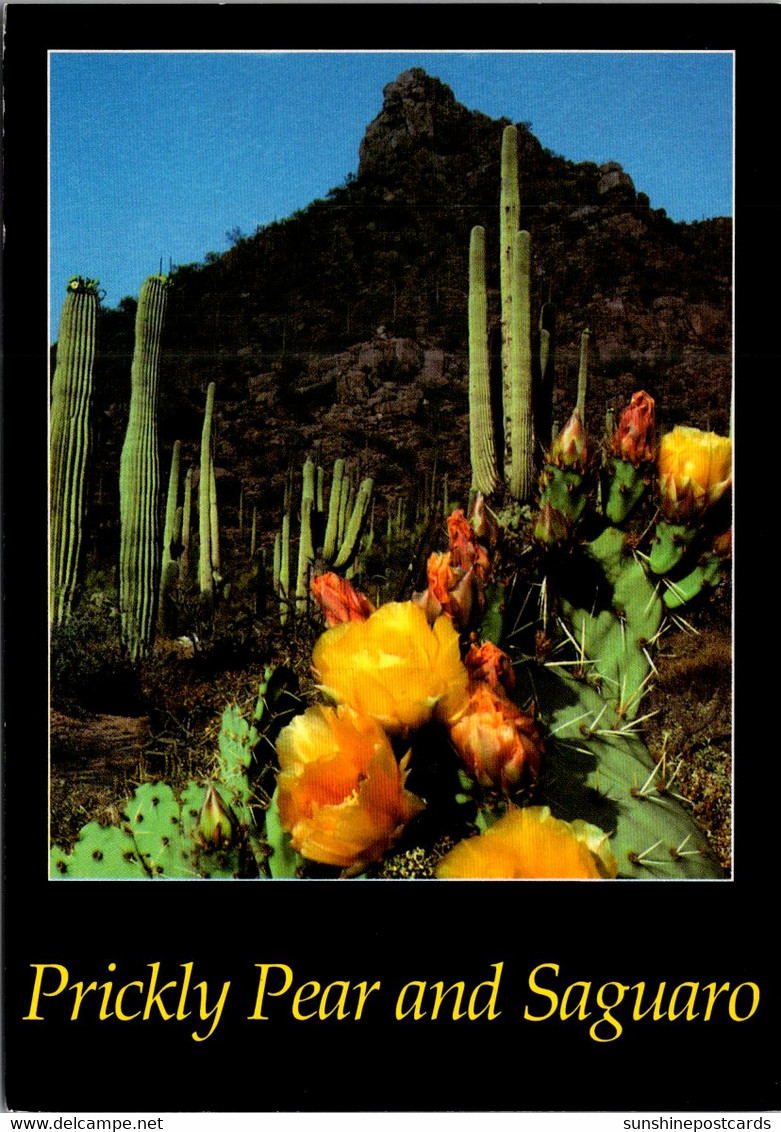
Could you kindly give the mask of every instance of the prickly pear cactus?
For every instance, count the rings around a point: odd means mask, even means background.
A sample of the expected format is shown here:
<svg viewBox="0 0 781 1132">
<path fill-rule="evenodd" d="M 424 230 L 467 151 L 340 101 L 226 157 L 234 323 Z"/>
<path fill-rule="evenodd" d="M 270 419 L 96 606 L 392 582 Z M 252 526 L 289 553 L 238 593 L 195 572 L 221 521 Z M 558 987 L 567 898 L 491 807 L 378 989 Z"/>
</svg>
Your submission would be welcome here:
<svg viewBox="0 0 781 1132">
<path fill-rule="evenodd" d="M 676 767 L 654 762 L 638 730 L 618 718 L 601 691 L 585 678 L 578 679 L 549 669 L 536 675 L 540 701 L 546 705 L 544 718 L 548 729 L 547 752 L 538 799 L 549 806 L 557 817 L 589 821 L 611 835 L 610 845 L 619 867 L 619 877 L 642 879 L 719 879 L 724 873 L 710 853 L 705 835 L 699 830 L 687 805 L 675 790 Z"/>
<path fill-rule="evenodd" d="M 265 671 L 251 723 L 232 704 L 222 716 L 213 776 L 204 782 L 189 780 L 179 795 L 165 782 L 140 784 L 123 809 L 119 826 L 103 826 L 94 822 L 83 827 L 70 853 L 54 845 L 51 851 L 51 876 L 56 879 L 79 878 L 152 879 L 267 877 L 269 846 L 263 837 L 265 818 L 255 785 L 261 763 L 255 752 L 259 744 L 271 751 L 278 732 L 302 706 L 297 694 L 297 682 L 291 669 L 269 666 Z"/>
</svg>

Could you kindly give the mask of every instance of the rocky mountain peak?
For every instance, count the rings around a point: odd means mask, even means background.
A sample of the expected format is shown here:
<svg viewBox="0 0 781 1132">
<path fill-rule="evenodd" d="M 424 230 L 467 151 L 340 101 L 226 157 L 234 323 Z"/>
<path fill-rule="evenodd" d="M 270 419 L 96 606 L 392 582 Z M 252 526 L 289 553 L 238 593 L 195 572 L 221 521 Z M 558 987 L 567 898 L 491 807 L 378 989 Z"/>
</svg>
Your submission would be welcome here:
<svg viewBox="0 0 781 1132">
<path fill-rule="evenodd" d="M 431 76 L 419 66 L 403 71 L 394 81 L 384 87 L 384 98 L 382 110 L 367 128 L 359 150 L 358 177 L 385 169 L 390 154 L 396 161 L 402 153 L 413 148 L 424 148 L 434 153 L 446 154 L 456 151 L 466 143 L 466 137 L 473 113 L 457 101 L 451 89 L 439 79 Z"/>
</svg>

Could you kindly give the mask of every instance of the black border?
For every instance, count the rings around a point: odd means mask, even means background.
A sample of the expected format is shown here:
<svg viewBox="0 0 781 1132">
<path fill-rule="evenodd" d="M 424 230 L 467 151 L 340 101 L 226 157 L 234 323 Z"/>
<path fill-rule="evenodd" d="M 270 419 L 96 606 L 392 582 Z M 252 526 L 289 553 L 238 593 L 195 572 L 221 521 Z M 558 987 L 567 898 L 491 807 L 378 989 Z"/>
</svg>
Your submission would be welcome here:
<svg viewBox="0 0 781 1132">
<path fill-rule="evenodd" d="M 772 566 L 775 476 L 767 458 L 777 446 L 773 421 L 778 345 L 769 341 L 776 324 L 778 193 L 774 169 L 780 8 L 770 4 L 82 5 L 10 4 L 5 11 L 4 477 L 4 939 L 5 1101 L 9 1108 L 48 1112 L 97 1111 L 770 1111 L 778 1109 L 776 1035 L 778 981 L 773 906 L 777 822 L 771 809 L 775 774 Z M 735 50 L 737 63 L 737 443 L 736 804 L 734 881 L 678 884 L 326 884 L 128 885 L 117 882 L 54 884 L 47 882 L 43 817 L 47 811 L 47 632 L 45 604 L 47 338 L 46 159 L 46 51 L 65 49 L 380 48 Z M 559 962 L 564 981 L 755 981 L 761 988 L 760 1008 L 747 1023 L 630 1023 L 615 1043 L 594 1043 L 581 1022 L 530 1024 L 520 1020 L 528 972 L 541 962 Z M 380 980 L 389 990 L 413 979 L 480 982 L 504 961 L 499 1019 L 456 1022 L 393 1022 L 391 1001 L 361 1022 L 300 1023 L 280 1013 L 267 1023 L 248 1023 L 256 962 L 285 962 L 301 980 Z M 155 960 L 170 979 L 192 960 L 196 979 L 233 983 L 225 1018 L 212 1038 L 198 1045 L 180 1023 L 111 1024 L 21 1021 L 30 1000 L 31 962 L 61 962 L 75 979 L 103 981 L 110 961 L 123 981 L 141 977 Z M 749 614 L 751 596 L 768 606 L 759 620 Z"/>
</svg>

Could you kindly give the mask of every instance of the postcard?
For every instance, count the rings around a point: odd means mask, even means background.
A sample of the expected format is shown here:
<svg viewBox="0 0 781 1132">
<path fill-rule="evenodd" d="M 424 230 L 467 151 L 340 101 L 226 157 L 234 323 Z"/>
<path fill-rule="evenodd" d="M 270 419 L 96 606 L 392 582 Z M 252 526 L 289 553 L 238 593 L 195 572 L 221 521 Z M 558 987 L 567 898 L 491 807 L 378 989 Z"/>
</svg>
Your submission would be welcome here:
<svg viewBox="0 0 781 1132">
<path fill-rule="evenodd" d="M 764 431 L 749 395 L 763 351 L 770 142 L 759 130 L 777 7 L 710 5 L 634 9 L 619 5 L 9 5 L 6 14 L 6 531 L 5 709 L 5 1100 L 10 1110 L 192 1112 L 768 1112 L 777 1109 L 777 1060 L 770 1043 L 778 984 L 768 924 L 772 824 L 762 817 L 756 708 L 771 661 L 755 659 L 738 616 L 768 584 L 752 578 L 760 531 L 735 453 Z M 446 20 L 436 47 L 417 21 Z"/>
</svg>

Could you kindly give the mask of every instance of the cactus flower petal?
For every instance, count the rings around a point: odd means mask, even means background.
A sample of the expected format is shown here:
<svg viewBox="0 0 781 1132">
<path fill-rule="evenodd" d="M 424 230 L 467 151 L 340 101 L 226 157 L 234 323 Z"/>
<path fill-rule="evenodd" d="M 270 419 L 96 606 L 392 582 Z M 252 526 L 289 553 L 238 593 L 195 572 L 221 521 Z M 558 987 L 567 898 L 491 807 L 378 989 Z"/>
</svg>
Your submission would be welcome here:
<svg viewBox="0 0 781 1132">
<path fill-rule="evenodd" d="M 552 817 L 550 809 L 545 807 L 512 808 L 482 835 L 462 841 L 442 859 L 436 870 L 437 878 L 508 878 L 611 879 L 617 876 L 617 863 L 609 847 L 607 835 L 596 827 L 580 820 L 570 823 Z"/>
<path fill-rule="evenodd" d="M 351 869 L 379 859 L 387 851 L 408 821 L 424 808 L 422 800 L 405 789 L 406 759 L 398 765 L 388 738 L 376 722 L 345 707 L 314 706 L 296 718 L 281 732 L 276 744 L 281 768 L 278 777 L 278 806 L 281 825 L 291 834 L 292 847 L 310 860 Z"/>
<path fill-rule="evenodd" d="M 461 661 L 458 634 L 449 618 L 441 615 L 430 627 L 423 609 L 412 602 L 384 604 L 365 621 L 346 623 L 326 631 L 316 643 L 313 654 L 313 665 L 322 689 L 338 703 L 346 703 L 362 714 L 373 718 L 390 733 L 403 734 L 435 718 L 447 721 L 464 709 L 468 696 L 468 675 Z"/>
<path fill-rule="evenodd" d="M 732 482 L 732 443 L 730 438 L 684 426 L 678 426 L 661 438 L 658 466 L 662 516 L 670 522 L 690 522 L 698 518 L 725 494 Z"/>
</svg>

